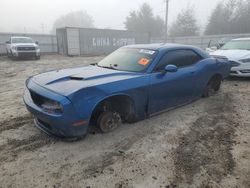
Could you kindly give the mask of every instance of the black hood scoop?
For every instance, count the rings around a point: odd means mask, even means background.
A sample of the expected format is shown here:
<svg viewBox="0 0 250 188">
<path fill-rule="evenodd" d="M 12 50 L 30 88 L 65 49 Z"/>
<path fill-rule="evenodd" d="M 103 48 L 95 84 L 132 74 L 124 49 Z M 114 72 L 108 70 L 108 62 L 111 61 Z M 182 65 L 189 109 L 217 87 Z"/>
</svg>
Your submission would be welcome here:
<svg viewBox="0 0 250 188">
<path fill-rule="evenodd" d="M 82 77 L 72 76 L 70 76 L 70 80 L 77 80 L 81 81 L 82 80 L 86 80 Z"/>
</svg>

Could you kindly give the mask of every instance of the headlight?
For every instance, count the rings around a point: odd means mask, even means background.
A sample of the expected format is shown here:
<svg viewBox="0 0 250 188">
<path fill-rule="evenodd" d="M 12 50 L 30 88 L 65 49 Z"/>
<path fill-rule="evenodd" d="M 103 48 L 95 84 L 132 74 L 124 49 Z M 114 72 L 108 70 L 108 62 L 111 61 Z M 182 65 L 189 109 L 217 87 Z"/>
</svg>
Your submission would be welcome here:
<svg viewBox="0 0 250 188">
<path fill-rule="evenodd" d="M 238 61 L 245 63 L 250 63 L 250 58 L 246 59 L 244 59 Z"/>
<path fill-rule="evenodd" d="M 63 109 L 63 107 L 59 102 L 48 100 L 49 101 L 45 101 L 41 106 L 43 110 L 49 113 L 62 113 Z"/>
</svg>

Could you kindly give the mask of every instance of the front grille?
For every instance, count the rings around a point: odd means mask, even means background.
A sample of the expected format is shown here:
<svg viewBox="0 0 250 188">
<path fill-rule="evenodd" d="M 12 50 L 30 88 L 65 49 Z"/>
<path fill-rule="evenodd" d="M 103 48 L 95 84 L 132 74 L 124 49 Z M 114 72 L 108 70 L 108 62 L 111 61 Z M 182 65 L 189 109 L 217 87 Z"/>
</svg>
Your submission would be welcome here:
<svg viewBox="0 0 250 188">
<path fill-rule="evenodd" d="M 20 57 L 32 57 L 36 56 L 36 53 L 34 52 L 19 52 L 18 55 Z"/>
<path fill-rule="evenodd" d="M 33 101 L 37 106 L 42 106 L 40 105 L 44 104 L 44 102 L 48 100 L 49 99 L 47 99 L 44 97 L 32 91 L 30 91 L 30 94 Z"/>
<path fill-rule="evenodd" d="M 229 73 L 234 74 L 239 74 L 235 71 L 232 71 Z"/>
<path fill-rule="evenodd" d="M 26 51 L 35 50 L 35 47 L 17 47 L 17 51 L 18 50 Z"/>
<path fill-rule="evenodd" d="M 236 67 L 240 65 L 240 63 L 234 61 L 230 61 L 232 67 Z"/>
<path fill-rule="evenodd" d="M 242 70 L 239 72 L 244 73 L 250 73 L 250 70 Z"/>
</svg>

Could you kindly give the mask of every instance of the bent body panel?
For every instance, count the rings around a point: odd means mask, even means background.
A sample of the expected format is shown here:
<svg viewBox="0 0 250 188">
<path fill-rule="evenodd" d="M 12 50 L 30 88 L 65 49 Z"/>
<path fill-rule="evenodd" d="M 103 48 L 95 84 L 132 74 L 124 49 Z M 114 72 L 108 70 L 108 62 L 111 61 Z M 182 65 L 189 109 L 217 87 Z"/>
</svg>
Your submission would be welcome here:
<svg viewBox="0 0 250 188">
<path fill-rule="evenodd" d="M 114 70 L 93 66 L 49 72 L 38 75 L 31 78 L 27 81 L 27 89 L 24 95 L 24 101 L 29 111 L 35 116 L 37 125 L 45 131 L 59 136 L 70 137 L 75 137 L 82 136 L 87 134 L 93 113 L 98 105 L 105 100 L 113 97 L 122 96 L 127 97 L 132 101 L 135 114 L 137 120 L 141 120 L 160 111 L 183 105 L 199 98 L 210 80 L 215 75 L 219 75 L 223 78 L 229 75 L 230 65 L 227 60 L 212 58 L 204 52 L 194 47 L 170 45 L 170 47 L 164 47 L 157 49 L 157 55 L 145 72 L 131 72 Z M 200 61 L 190 66 L 177 68 L 177 72 L 154 72 L 154 69 L 165 54 L 170 50 L 178 50 L 183 48 L 191 49 L 202 57 Z M 49 103 L 54 109 L 46 109 L 48 105 L 42 105 Z M 34 98 L 32 92 L 38 95 L 38 99 Z M 53 111 L 56 108 L 62 111 Z"/>
</svg>

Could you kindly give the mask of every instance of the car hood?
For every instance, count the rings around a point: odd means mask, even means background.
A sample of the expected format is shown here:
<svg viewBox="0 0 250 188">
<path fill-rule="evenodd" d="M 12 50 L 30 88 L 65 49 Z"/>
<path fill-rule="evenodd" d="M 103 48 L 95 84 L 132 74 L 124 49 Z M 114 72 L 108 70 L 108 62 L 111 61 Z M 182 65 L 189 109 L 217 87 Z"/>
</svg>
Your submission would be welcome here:
<svg viewBox="0 0 250 188">
<path fill-rule="evenodd" d="M 12 44 L 12 46 L 18 47 L 22 46 L 20 47 L 37 47 L 38 45 L 34 43 L 14 43 L 16 44 Z"/>
<path fill-rule="evenodd" d="M 77 68 L 71 69 L 66 69 L 53 71 L 40 74 L 32 77 L 32 81 L 41 86 L 53 91 L 62 95 L 67 96 L 80 90 L 86 88 L 120 81 L 127 79 L 131 79 L 143 75 L 143 73 L 136 73 L 120 71 L 102 68 L 95 66 L 88 66 L 86 67 Z"/>
<path fill-rule="evenodd" d="M 209 54 L 211 55 L 220 56 L 224 56 L 228 58 L 230 60 L 238 61 L 239 60 L 246 59 L 250 58 L 250 51 L 248 50 L 218 50 Z"/>
</svg>

